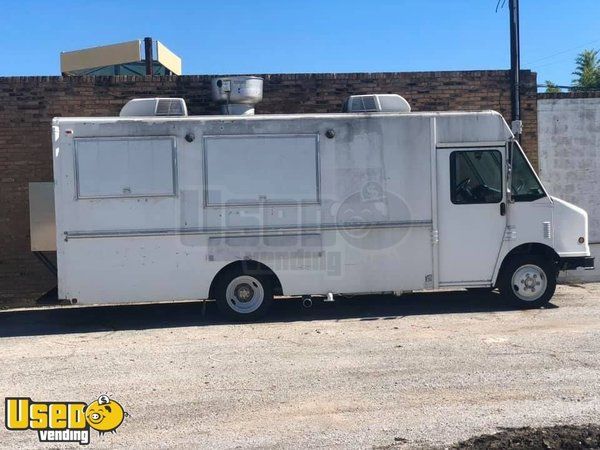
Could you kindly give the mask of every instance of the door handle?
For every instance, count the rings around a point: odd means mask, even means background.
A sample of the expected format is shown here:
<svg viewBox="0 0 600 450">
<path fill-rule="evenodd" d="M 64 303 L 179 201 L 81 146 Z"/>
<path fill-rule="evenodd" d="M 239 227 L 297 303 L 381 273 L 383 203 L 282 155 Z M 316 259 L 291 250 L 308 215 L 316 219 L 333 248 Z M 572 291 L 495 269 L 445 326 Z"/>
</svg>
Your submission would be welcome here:
<svg viewBox="0 0 600 450">
<path fill-rule="evenodd" d="M 506 212 L 506 206 L 505 202 L 501 202 L 500 205 L 500 212 L 501 216 L 505 216 Z"/>
</svg>

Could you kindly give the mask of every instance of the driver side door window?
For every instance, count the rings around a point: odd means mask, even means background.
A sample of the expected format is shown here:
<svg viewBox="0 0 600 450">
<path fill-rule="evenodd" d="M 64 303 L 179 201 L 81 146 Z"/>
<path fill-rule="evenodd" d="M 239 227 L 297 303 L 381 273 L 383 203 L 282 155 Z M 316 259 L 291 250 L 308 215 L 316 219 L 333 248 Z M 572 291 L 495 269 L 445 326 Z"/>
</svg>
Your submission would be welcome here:
<svg viewBox="0 0 600 450">
<path fill-rule="evenodd" d="M 450 154 L 450 188 L 451 200 L 453 204 L 476 204 L 499 203 L 503 200 L 502 179 L 502 154 L 497 150 L 477 150 L 473 151 L 455 151 Z"/>
</svg>

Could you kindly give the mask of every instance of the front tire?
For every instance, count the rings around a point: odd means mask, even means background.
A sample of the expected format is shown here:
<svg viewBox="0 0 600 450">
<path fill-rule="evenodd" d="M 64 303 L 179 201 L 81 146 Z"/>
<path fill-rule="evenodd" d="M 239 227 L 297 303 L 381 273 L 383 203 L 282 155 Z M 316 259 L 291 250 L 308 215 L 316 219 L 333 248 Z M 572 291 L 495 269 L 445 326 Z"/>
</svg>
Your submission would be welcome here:
<svg viewBox="0 0 600 450">
<path fill-rule="evenodd" d="M 498 286 L 502 295 L 507 299 L 517 305 L 523 308 L 538 308 L 547 305 L 555 292 L 556 284 L 557 270 L 555 265 L 552 261 L 537 255 L 517 255 L 512 257 L 506 264 L 501 273 Z"/>
<path fill-rule="evenodd" d="M 230 319 L 238 321 L 244 321 L 255 320 L 265 315 L 269 309 L 273 301 L 273 290 L 271 278 L 262 274 L 258 274 L 250 272 L 244 272 L 242 269 L 236 268 L 222 274 L 217 281 L 216 288 L 216 300 L 217 306 L 221 313 Z"/>
</svg>

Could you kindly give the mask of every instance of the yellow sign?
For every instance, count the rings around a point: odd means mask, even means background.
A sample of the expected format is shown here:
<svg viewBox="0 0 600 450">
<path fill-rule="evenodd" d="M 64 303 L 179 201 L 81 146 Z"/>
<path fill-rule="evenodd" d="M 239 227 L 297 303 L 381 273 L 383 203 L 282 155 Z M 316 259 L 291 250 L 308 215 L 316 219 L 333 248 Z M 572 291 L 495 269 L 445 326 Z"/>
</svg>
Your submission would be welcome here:
<svg viewBox="0 0 600 450">
<path fill-rule="evenodd" d="M 142 61 L 141 40 L 136 40 L 121 43 L 67 52 L 61 52 L 60 56 L 61 68 L 61 73 L 68 73 L 80 70 L 113 65 L 124 64 Z"/>
<path fill-rule="evenodd" d="M 180 57 L 175 54 L 159 41 L 156 41 L 157 53 L 156 58 L 158 62 L 171 71 L 174 75 L 182 75 L 182 61 Z"/>
<path fill-rule="evenodd" d="M 83 445 L 90 444 L 90 428 L 95 430 L 102 434 L 108 432 L 114 433 L 128 415 L 120 404 L 106 395 L 101 395 L 98 399 L 88 404 L 81 402 L 35 402 L 28 398 L 22 398 L 18 397 L 5 399 L 5 425 L 8 430 L 16 431 L 29 430 L 37 431 L 40 442 L 77 442 Z"/>
</svg>

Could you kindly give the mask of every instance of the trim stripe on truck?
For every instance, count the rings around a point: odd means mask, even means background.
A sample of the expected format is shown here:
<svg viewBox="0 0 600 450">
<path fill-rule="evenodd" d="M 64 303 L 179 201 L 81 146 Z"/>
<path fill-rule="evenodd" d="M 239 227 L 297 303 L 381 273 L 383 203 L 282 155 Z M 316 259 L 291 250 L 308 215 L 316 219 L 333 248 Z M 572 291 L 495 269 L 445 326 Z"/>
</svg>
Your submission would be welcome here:
<svg viewBox="0 0 600 450">
<path fill-rule="evenodd" d="M 429 227 L 432 225 L 432 221 L 428 220 L 420 221 L 401 221 L 379 222 L 356 222 L 332 223 L 309 225 L 280 225 L 260 227 L 238 227 L 218 228 L 160 229 L 117 230 L 105 231 L 68 231 L 64 233 L 66 239 L 64 240 L 86 238 L 121 237 L 144 236 L 194 235 L 214 234 L 225 235 L 233 235 L 249 233 L 265 233 L 295 231 L 315 231 L 338 230 L 367 229 L 394 228 Z"/>
</svg>

